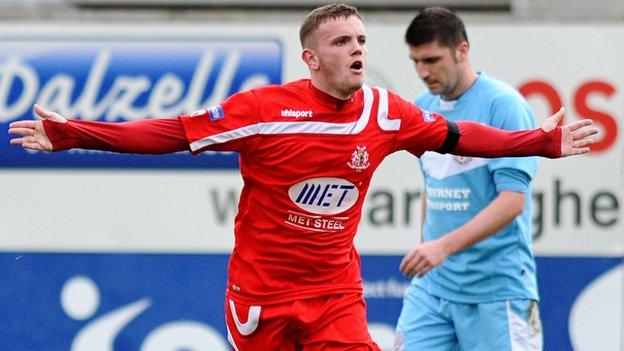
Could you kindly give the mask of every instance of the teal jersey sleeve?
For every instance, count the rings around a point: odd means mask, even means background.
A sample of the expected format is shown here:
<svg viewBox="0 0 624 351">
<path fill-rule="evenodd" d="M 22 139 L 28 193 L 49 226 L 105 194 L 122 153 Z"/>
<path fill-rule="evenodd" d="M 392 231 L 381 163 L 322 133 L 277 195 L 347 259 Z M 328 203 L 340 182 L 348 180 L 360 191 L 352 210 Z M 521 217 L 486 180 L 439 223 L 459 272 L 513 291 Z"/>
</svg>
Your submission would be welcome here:
<svg viewBox="0 0 624 351">
<path fill-rule="evenodd" d="M 530 188 L 531 177 L 525 172 L 517 169 L 511 168 L 501 168 L 493 171 L 493 177 L 497 192 L 499 193 L 502 191 L 512 191 L 517 192 L 528 193 Z"/>
</svg>

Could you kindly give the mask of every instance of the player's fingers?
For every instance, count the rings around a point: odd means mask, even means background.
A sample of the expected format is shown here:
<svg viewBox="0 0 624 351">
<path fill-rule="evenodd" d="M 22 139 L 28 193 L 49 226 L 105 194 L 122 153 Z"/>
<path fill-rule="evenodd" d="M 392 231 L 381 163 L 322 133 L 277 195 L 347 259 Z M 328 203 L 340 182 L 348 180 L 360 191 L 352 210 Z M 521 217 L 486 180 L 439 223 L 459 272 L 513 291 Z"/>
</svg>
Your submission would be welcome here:
<svg viewBox="0 0 624 351">
<path fill-rule="evenodd" d="M 9 124 L 9 128 L 11 129 L 16 128 L 25 128 L 34 129 L 36 124 L 36 121 L 32 120 L 22 120 L 20 121 L 16 121 Z"/>
<path fill-rule="evenodd" d="M 594 140 L 590 138 L 588 138 L 586 139 L 578 140 L 573 142 L 573 148 L 576 149 L 587 147 L 593 144 Z"/>
<path fill-rule="evenodd" d="M 420 278 L 421 278 L 427 274 L 431 269 L 431 267 L 430 266 L 426 266 L 419 269 L 417 276 Z"/>
<path fill-rule="evenodd" d="M 579 129 L 593 124 L 593 120 L 589 119 L 585 119 L 577 121 L 568 124 L 564 127 L 567 128 L 571 131 L 575 131 Z"/>
<path fill-rule="evenodd" d="M 42 146 L 38 143 L 24 143 L 23 142 L 22 147 L 33 150 L 45 151 Z"/>
<path fill-rule="evenodd" d="M 10 133 L 8 134 L 16 135 L 29 136 L 33 136 L 35 133 L 34 129 L 30 128 L 24 128 L 16 127 L 12 128 L 10 127 L 8 131 Z"/>
<path fill-rule="evenodd" d="M 15 139 L 11 139 L 10 142 L 11 145 L 21 145 L 23 143 L 23 139 L 25 138 L 13 138 Z"/>
<path fill-rule="evenodd" d="M 406 259 L 407 258 L 404 258 L 401 263 L 399 267 L 399 270 L 404 273 L 405 273 L 405 272 L 408 262 Z"/>
<path fill-rule="evenodd" d="M 591 150 L 590 149 L 589 147 L 584 147 L 582 148 L 577 148 L 573 149 L 571 155 L 579 155 L 587 153 Z"/>
<path fill-rule="evenodd" d="M 33 107 L 34 111 L 36 115 L 42 118 L 48 119 L 52 117 L 53 113 L 54 112 L 45 109 L 40 106 L 41 105 L 35 104 Z"/>
<path fill-rule="evenodd" d="M 414 268 L 414 265 L 412 261 L 406 261 L 401 267 L 401 272 L 407 276 L 411 276 Z"/>
<path fill-rule="evenodd" d="M 64 118 L 59 114 L 55 112 L 50 111 L 43 108 L 39 105 L 35 104 L 33 108 L 36 114 L 37 115 L 42 118 L 47 119 L 51 121 L 63 123 L 67 122 L 65 118 Z"/>
<path fill-rule="evenodd" d="M 403 258 L 399 268 L 400 268 L 401 271 L 403 271 L 405 267 L 409 264 L 410 261 L 412 261 L 416 254 L 416 250 L 412 250 Z"/>
<path fill-rule="evenodd" d="M 416 257 L 406 262 L 406 263 L 401 271 L 407 276 L 409 277 L 413 277 L 416 273 L 416 268 L 419 264 L 418 258 Z"/>
<path fill-rule="evenodd" d="M 573 140 L 577 140 L 589 137 L 598 133 L 598 129 L 596 128 L 591 128 L 587 129 L 577 130 L 572 133 Z"/>
<path fill-rule="evenodd" d="M 407 264 L 408 260 L 409 254 L 405 256 L 402 260 L 399 267 L 400 271 L 402 271 L 402 273 L 404 269 Z"/>
<path fill-rule="evenodd" d="M 421 265 L 417 268 L 417 275 L 418 277 L 422 277 L 433 267 L 428 261 L 424 260 Z"/>
<path fill-rule="evenodd" d="M 561 106 L 560 110 L 548 118 L 547 118 L 542 127 L 542 128 L 545 132 L 549 132 L 556 128 L 556 127 L 565 114 L 565 109 Z"/>
<path fill-rule="evenodd" d="M 10 143 L 14 145 L 20 145 L 32 143 L 37 143 L 37 142 L 33 136 L 23 136 L 25 137 L 17 138 L 10 140 Z"/>
<path fill-rule="evenodd" d="M 38 143 L 34 137 L 30 136 L 26 136 L 26 137 L 11 139 L 9 144 L 21 146 L 25 148 L 37 150 L 43 150 L 42 146 Z"/>
</svg>

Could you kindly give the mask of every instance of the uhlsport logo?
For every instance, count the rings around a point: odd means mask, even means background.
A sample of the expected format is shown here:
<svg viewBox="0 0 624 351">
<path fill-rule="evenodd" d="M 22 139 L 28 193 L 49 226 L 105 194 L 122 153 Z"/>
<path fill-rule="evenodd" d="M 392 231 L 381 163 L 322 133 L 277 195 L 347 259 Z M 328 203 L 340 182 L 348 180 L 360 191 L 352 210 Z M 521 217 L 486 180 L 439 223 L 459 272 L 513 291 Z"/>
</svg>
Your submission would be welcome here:
<svg viewBox="0 0 624 351">
<path fill-rule="evenodd" d="M 236 92 L 267 84 L 278 84 L 282 82 L 282 46 L 278 40 L 216 40 L 193 41 L 186 39 L 159 42 L 124 39 L 75 39 L 65 37 L 56 39 L 38 40 L 0 40 L 3 50 L 0 54 L 0 126 L 19 119 L 33 119 L 32 106 L 36 103 L 63 115 L 84 120 L 111 121 L 128 121 L 152 117 L 171 117 L 205 109 L 213 122 L 225 117 L 217 105 Z M 9 146 L 9 135 L 0 135 L 0 163 L 7 167 L 126 167 L 178 167 L 182 164 L 198 167 L 190 155 L 174 155 L 152 162 L 146 156 L 126 155 L 122 156 L 93 152 L 60 153 L 43 157 Z M 237 155 L 228 155 L 231 167 L 237 167 Z"/>
<path fill-rule="evenodd" d="M 312 110 L 301 110 L 283 109 L 280 113 L 282 117 L 293 117 L 297 119 L 300 118 L 310 118 L 314 115 Z"/>
<path fill-rule="evenodd" d="M 352 207 L 356 202 L 359 195 L 359 191 L 357 187 L 349 181 L 340 178 L 323 177 L 304 180 L 290 187 L 289 192 L 290 199 L 300 208 L 315 214 L 319 214 L 330 215 L 340 213 Z"/>
</svg>

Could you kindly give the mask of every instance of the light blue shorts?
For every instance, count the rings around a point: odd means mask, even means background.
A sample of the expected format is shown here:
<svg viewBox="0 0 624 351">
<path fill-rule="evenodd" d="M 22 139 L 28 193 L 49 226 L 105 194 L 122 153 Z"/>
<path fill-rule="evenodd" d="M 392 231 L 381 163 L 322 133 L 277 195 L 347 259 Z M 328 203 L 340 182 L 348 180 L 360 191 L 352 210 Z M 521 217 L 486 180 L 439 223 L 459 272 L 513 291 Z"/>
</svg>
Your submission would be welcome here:
<svg viewBox="0 0 624 351">
<path fill-rule="evenodd" d="M 529 299 L 510 300 L 476 304 L 455 303 L 430 295 L 416 285 L 410 285 L 405 294 L 403 306 L 397 325 L 394 351 L 517 351 L 542 350 L 542 334 L 537 302 Z"/>
</svg>

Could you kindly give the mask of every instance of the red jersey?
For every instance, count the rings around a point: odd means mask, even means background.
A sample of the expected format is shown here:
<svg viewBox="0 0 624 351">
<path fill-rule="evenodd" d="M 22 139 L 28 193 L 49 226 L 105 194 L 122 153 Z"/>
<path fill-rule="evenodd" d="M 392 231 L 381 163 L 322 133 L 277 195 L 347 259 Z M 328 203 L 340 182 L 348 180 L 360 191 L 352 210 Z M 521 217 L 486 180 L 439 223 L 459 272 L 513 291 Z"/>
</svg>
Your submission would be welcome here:
<svg viewBox="0 0 624 351">
<path fill-rule="evenodd" d="M 471 122 L 448 123 L 442 117 L 420 109 L 384 89 L 363 87 L 348 101 L 338 100 L 314 88 L 308 79 L 279 86 L 264 87 L 234 95 L 218 106 L 175 119 L 152 119 L 117 123 L 71 120 L 61 123 L 44 120 L 43 125 L 55 151 L 77 147 L 128 153 L 168 153 L 185 150 L 199 153 L 205 150 L 231 150 L 240 152 L 240 164 L 244 183 L 235 224 L 235 247 L 230 261 L 228 291 L 236 301 L 263 305 L 334 293 L 362 292 L 358 254 L 352 244 L 360 218 L 362 205 L 373 173 L 386 155 L 403 148 L 418 156 L 429 150 L 476 157 L 529 156 L 561 157 L 562 133 L 559 127 L 548 132 L 541 129 L 509 132 Z"/>
<path fill-rule="evenodd" d="M 206 150 L 226 150 L 240 152 L 240 167 L 244 183 L 235 220 L 235 245 L 229 264 L 228 294 L 249 304 L 267 304 L 318 296 L 362 291 L 360 260 L 352 242 L 361 217 L 362 205 L 374 171 L 386 156 L 398 150 L 407 150 L 418 156 L 428 150 L 436 150 L 441 147 L 447 135 L 447 124 L 443 118 L 422 110 L 394 94 L 383 89 L 364 86 L 347 101 L 338 100 L 318 90 L 306 79 L 278 86 L 267 86 L 236 94 L 217 106 L 181 118 L 191 151 L 196 154 Z"/>
</svg>

